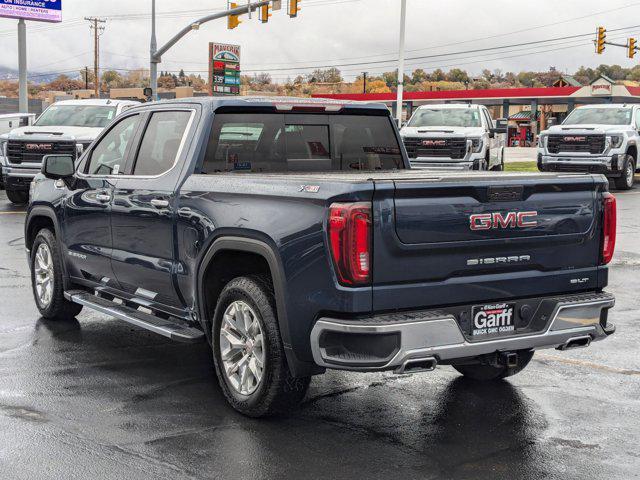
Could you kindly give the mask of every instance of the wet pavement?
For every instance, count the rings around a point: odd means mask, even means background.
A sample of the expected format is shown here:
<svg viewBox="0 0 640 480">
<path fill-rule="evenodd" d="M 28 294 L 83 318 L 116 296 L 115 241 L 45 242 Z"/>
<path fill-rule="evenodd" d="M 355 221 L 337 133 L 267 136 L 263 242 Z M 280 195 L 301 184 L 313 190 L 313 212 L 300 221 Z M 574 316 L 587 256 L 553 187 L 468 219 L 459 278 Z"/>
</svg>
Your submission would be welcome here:
<svg viewBox="0 0 640 480">
<path fill-rule="evenodd" d="M 247 420 L 227 406 L 216 383 L 209 350 L 205 345 L 182 345 L 86 310 L 75 320 L 64 322 L 41 321 L 33 302 L 24 250 L 21 209 L 12 208 L 0 191 L 0 479 L 223 479 L 314 478 L 337 479 L 370 478 L 423 479 L 640 479 L 640 298 L 637 285 L 640 267 L 640 187 L 631 192 L 618 194 L 619 220 L 618 250 L 610 272 L 610 291 L 617 295 L 617 305 L 609 317 L 619 328 L 615 336 L 588 348 L 569 352 L 540 351 L 526 370 L 504 382 L 488 385 L 467 382 L 448 366 L 433 372 L 413 375 L 330 373 L 314 379 L 304 405 L 285 419 Z"/>
</svg>

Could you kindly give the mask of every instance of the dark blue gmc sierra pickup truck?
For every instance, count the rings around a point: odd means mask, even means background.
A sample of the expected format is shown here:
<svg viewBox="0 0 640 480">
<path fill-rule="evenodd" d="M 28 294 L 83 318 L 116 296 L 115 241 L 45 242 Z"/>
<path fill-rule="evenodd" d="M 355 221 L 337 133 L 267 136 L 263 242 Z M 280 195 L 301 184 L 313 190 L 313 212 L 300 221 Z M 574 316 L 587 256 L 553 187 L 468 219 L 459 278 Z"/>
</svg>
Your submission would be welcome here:
<svg viewBox="0 0 640 480">
<path fill-rule="evenodd" d="M 129 109 L 113 122 L 77 160 L 68 155 L 45 156 L 41 172 L 32 183 L 25 235 L 35 300 L 44 319 L 75 317 L 84 306 L 181 342 L 209 341 L 220 386 L 232 407 L 249 416 L 262 416 L 287 411 L 304 397 L 311 376 L 330 369 L 411 373 L 449 364 L 464 375 L 481 380 L 500 379 L 517 373 L 529 363 L 536 349 L 584 347 L 615 332 L 607 317 L 615 298 L 606 292 L 607 268 L 615 247 L 616 203 L 603 176 L 584 174 L 431 173 L 411 170 L 398 130 L 385 106 L 301 99 L 243 97 L 194 99 L 152 103 Z"/>
</svg>

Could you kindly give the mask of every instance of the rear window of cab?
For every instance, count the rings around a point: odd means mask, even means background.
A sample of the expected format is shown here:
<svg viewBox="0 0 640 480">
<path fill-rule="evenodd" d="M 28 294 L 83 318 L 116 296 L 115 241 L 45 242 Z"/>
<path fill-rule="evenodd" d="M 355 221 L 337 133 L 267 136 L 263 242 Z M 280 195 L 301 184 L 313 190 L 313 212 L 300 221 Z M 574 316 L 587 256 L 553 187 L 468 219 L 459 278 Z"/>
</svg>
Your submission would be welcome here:
<svg viewBox="0 0 640 480">
<path fill-rule="evenodd" d="M 348 115 L 326 115 L 266 113 L 219 113 L 215 116 L 201 173 L 210 174 L 228 172 L 280 172 L 297 171 L 312 172 L 333 171 L 392 170 L 405 168 L 400 148 L 390 116 Z"/>
</svg>

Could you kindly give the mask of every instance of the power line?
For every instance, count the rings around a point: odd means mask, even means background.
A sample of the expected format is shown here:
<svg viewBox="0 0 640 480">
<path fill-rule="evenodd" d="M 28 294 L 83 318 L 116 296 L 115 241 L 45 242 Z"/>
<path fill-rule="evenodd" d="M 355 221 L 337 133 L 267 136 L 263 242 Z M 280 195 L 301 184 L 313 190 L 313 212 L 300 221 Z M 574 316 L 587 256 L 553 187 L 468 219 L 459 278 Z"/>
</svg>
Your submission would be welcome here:
<svg viewBox="0 0 640 480">
<path fill-rule="evenodd" d="M 440 58 L 453 57 L 460 55 L 479 53 L 485 53 L 494 51 L 511 49 L 517 47 L 548 44 L 565 40 L 575 40 L 593 36 L 593 32 L 587 33 L 565 36 L 533 41 L 490 47 L 428 55 L 409 57 L 405 60 L 408 62 L 421 61 Z M 296 67 L 284 67 L 260 69 L 261 68 L 244 68 L 243 72 L 248 73 L 271 72 L 291 72 L 290 74 L 307 70 L 355 66 L 359 67 L 364 66 L 370 66 L 388 64 L 394 64 L 396 60 L 393 59 L 389 60 L 366 61 L 347 63 L 335 63 L 320 65 L 311 65 Z M 640 24 L 632 26 L 609 30 L 609 32 L 623 31 L 640 28 Z M 145 60 L 141 57 L 130 57 L 140 60 Z"/>
</svg>

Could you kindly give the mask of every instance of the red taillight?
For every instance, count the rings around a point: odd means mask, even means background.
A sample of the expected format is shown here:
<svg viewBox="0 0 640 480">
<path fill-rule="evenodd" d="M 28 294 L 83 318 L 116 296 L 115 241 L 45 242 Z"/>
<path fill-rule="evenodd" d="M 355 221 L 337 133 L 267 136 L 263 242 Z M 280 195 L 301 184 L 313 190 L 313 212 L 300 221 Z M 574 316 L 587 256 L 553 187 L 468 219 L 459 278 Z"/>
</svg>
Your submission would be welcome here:
<svg viewBox="0 0 640 480">
<path fill-rule="evenodd" d="M 616 198 L 609 192 L 604 193 L 603 233 L 601 249 L 602 263 L 604 265 L 608 264 L 612 258 L 615 250 L 617 219 L 617 209 Z"/>
<path fill-rule="evenodd" d="M 370 282 L 371 268 L 371 203 L 335 203 L 330 206 L 328 227 L 331 252 L 339 282 L 344 285 L 362 285 Z"/>
</svg>

